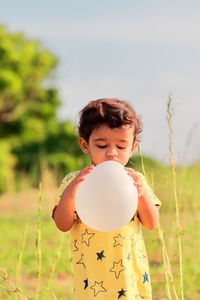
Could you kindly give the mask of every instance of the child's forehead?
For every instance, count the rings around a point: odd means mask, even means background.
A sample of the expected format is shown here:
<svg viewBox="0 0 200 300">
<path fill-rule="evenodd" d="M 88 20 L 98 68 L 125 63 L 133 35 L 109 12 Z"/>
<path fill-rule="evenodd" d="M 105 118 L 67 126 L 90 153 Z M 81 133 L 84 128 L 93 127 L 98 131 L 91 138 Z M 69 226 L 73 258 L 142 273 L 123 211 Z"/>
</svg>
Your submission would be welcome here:
<svg viewBox="0 0 200 300">
<path fill-rule="evenodd" d="M 111 128 L 106 125 L 100 125 L 100 126 L 94 129 L 91 134 L 91 138 L 94 140 L 100 139 L 104 139 L 115 138 L 119 140 L 124 140 L 124 141 L 132 139 L 132 138 L 134 135 L 134 127 L 129 125 L 124 125 L 120 127 L 115 128 Z"/>
</svg>

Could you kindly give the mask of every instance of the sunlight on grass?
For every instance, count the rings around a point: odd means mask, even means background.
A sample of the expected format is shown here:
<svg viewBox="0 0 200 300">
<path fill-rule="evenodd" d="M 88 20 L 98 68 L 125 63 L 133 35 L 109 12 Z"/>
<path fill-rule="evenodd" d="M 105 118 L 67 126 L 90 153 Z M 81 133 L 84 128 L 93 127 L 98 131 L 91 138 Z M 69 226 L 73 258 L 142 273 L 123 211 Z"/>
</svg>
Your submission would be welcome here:
<svg viewBox="0 0 200 300">
<path fill-rule="evenodd" d="M 23 190 L 17 194 L 10 191 L 0 197 L 0 206 L 1 214 L 0 225 L 1 229 L 0 242 L 0 299 L 46 300 L 55 299 L 72 300 L 72 251 L 70 245 L 69 233 L 59 232 L 50 217 L 57 191 L 56 184 L 53 180 L 54 177 L 46 167 L 42 179 L 42 185 L 39 189 L 39 196 L 37 189 L 31 189 Z M 200 261 L 200 233 L 200 204 L 199 200 L 200 186 L 198 181 L 200 170 L 200 163 L 198 162 L 191 166 L 182 168 L 175 167 L 172 147 L 170 155 L 171 166 L 166 166 L 147 161 L 141 156 L 141 166 L 156 194 L 161 200 L 163 205 L 160 211 L 160 219 L 161 225 L 158 230 L 148 231 L 144 229 L 144 236 L 149 257 L 151 275 L 154 300 L 174 299 L 186 299 L 191 300 L 200 299 L 200 273 L 199 269 Z M 168 121 L 171 127 L 170 117 Z M 173 138 L 170 137 L 170 144 Z"/>
</svg>

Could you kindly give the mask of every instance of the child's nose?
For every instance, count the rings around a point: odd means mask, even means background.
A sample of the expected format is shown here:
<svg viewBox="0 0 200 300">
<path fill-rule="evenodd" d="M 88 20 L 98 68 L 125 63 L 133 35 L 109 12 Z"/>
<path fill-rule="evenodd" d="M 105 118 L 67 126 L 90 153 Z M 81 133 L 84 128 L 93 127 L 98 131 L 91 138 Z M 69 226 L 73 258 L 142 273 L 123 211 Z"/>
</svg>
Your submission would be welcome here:
<svg viewBox="0 0 200 300">
<path fill-rule="evenodd" d="M 106 153 L 108 157 L 115 157 L 117 154 L 117 150 L 115 148 L 111 148 L 109 149 L 108 149 L 107 153 Z"/>
</svg>

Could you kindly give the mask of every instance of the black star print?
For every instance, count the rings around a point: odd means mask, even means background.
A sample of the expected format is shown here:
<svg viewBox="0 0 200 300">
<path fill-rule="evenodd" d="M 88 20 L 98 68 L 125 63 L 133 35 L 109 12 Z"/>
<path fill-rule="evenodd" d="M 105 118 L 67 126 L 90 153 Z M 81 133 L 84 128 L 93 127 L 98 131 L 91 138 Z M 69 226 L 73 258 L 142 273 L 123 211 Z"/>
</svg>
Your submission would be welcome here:
<svg viewBox="0 0 200 300">
<path fill-rule="evenodd" d="M 85 229 L 85 231 L 82 235 L 81 233 L 82 239 L 82 243 L 85 243 L 89 248 L 90 244 L 90 239 L 94 237 L 95 233 L 89 233 L 87 229 Z"/>
<path fill-rule="evenodd" d="M 122 297 L 123 296 L 127 296 L 125 294 L 126 292 L 127 291 L 122 288 L 120 291 L 118 291 L 119 294 L 118 299 Z"/>
<path fill-rule="evenodd" d="M 101 262 L 103 258 L 105 258 L 104 254 L 104 250 L 102 250 L 102 251 L 98 253 L 99 252 L 96 253 L 98 257 L 97 256 L 97 260 L 101 260 Z"/>
<path fill-rule="evenodd" d="M 122 259 L 117 262 L 113 262 L 113 267 L 108 271 L 110 272 L 114 272 L 115 274 L 115 278 L 118 279 L 120 275 L 120 273 L 126 269 L 122 264 Z"/>
<path fill-rule="evenodd" d="M 145 274 L 143 274 L 143 283 L 148 282 L 149 282 L 148 274 L 145 272 Z"/>
<path fill-rule="evenodd" d="M 87 279 L 85 281 L 84 279 L 85 286 L 84 288 L 85 290 L 88 286 L 88 279 Z"/>
<path fill-rule="evenodd" d="M 114 246 L 115 247 L 119 246 L 117 245 L 124 247 L 124 241 L 125 237 L 123 235 L 122 237 L 120 233 L 119 232 L 118 236 L 113 237 L 114 241 L 115 239 Z"/>
<path fill-rule="evenodd" d="M 103 281 L 99 282 L 95 281 L 94 285 L 90 287 L 90 288 L 94 290 L 94 297 L 95 297 L 99 294 L 97 293 L 103 292 L 107 292 L 107 291 L 103 286 Z"/>
<path fill-rule="evenodd" d="M 73 241 L 73 245 L 74 247 L 73 252 L 79 251 L 78 250 L 78 249 L 76 245 L 77 241 L 77 239 Z"/>
<path fill-rule="evenodd" d="M 81 264 L 85 267 L 83 268 L 86 268 L 84 261 L 84 254 L 81 254 L 81 259 L 75 263 L 77 264 Z"/>
</svg>

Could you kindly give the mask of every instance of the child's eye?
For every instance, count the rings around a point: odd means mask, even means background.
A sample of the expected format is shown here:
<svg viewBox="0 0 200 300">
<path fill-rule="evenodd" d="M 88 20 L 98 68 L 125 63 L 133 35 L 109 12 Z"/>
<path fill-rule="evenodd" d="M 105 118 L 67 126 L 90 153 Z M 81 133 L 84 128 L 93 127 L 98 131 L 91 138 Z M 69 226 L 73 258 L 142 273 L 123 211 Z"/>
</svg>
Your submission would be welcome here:
<svg viewBox="0 0 200 300">
<path fill-rule="evenodd" d="M 120 149 L 126 149 L 126 146 L 117 146 L 119 150 Z"/>
<path fill-rule="evenodd" d="M 106 145 L 97 145 L 98 148 L 106 148 Z"/>
</svg>

